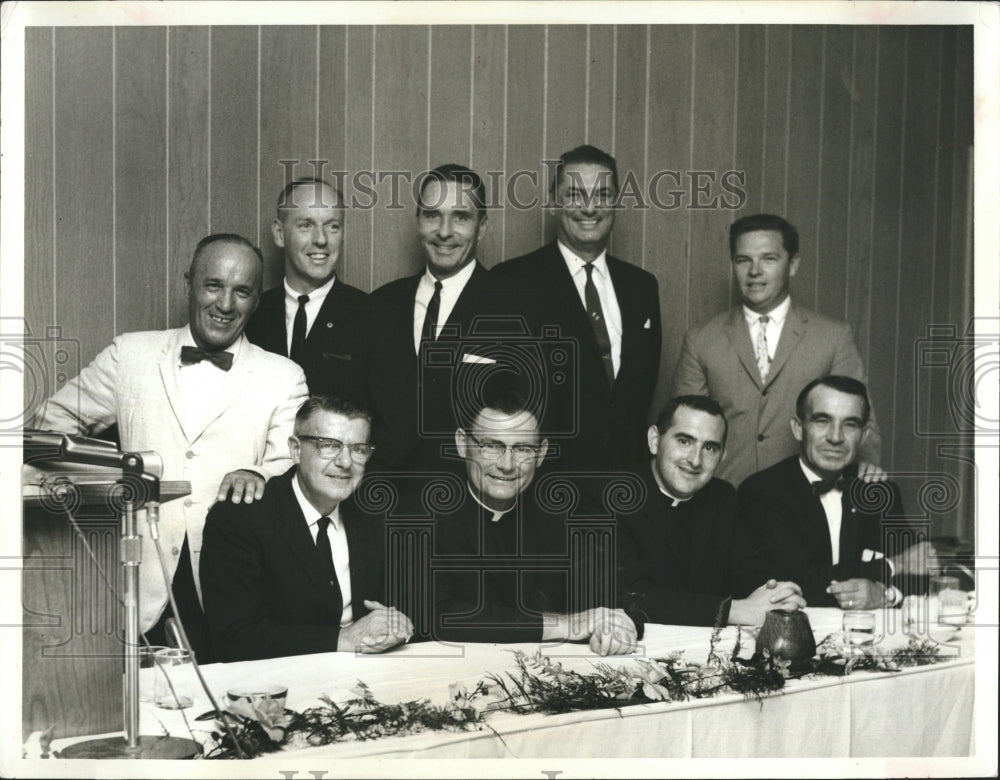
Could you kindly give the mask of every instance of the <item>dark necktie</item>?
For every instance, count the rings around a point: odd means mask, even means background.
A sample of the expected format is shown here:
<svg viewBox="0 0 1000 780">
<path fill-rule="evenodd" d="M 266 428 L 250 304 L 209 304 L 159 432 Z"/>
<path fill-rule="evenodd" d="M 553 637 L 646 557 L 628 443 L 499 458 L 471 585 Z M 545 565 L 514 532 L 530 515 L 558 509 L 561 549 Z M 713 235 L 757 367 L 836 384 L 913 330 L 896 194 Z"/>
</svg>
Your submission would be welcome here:
<svg viewBox="0 0 1000 780">
<path fill-rule="evenodd" d="M 836 478 L 828 480 L 818 480 L 810 482 L 813 495 L 817 496 L 821 496 L 835 489 L 843 491 L 849 486 L 851 479 L 848 475 L 843 474 Z"/>
<path fill-rule="evenodd" d="M 192 346 L 182 346 L 181 353 L 181 361 L 183 365 L 191 365 L 202 361 L 207 360 L 223 371 L 229 371 L 232 365 L 234 357 L 232 353 L 224 351 L 211 352 Z"/>
<path fill-rule="evenodd" d="M 615 378 L 611 350 L 611 344 L 598 293 L 592 277 L 593 267 L 592 263 L 586 263 L 585 268 L 587 276 L 584 291 L 587 312 L 591 322 L 601 356 L 609 386 L 613 386 Z"/>
<path fill-rule="evenodd" d="M 309 300 L 309 295 L 300 295 L 298 298 L 298 308 L 295 316 L 293 325 L 291 346 L 289 356 L 294 361 L 301 364 L 303 356 L 306 337 L 306 324 L 307 320 L 305 307 Z"/>
<path fill-rule="evenodd" d="M 428 304 L 422 331 L 421 342 L 428 341 L 434 341 L 436 337 L 437 324 L 440 308 L 440 297 L 442 286 L 442 281 L 435 281 L 434 292 Z"/>
<path fill-rule="evenodd" d="M 336 575 L 332 555 L 332 550 L 330 540 L 328 534 L 328 528 L 331 524 L 331 520 L 328 516 L 322 516 L 317 522 L 318 527 L 316 541 L 316 548 L 321 560 L 321 564 L 325 575 L 332 585 L 336 584 Z"/>
</svg>

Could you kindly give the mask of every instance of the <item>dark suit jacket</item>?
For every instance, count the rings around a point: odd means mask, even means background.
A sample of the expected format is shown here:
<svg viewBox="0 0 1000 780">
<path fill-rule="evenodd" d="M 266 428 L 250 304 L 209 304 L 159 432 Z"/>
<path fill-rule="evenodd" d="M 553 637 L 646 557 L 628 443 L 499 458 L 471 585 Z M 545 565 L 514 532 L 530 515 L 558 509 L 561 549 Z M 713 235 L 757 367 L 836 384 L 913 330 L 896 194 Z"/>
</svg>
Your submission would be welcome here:
<svg viewBox="0 0 1000 780">
<path fill-rule="evenodd" d="M 295 468 L 267 482 L 263 498 L 249 505 L 218 502 L 211 508 L 205 525 L 201 577 L 206 620 L 214 643 L 215 657 L 225 662 L 336 651 L 343 603 L 338 583 L 327 579 L 305 519 L 292 490 Z M 382 524 L 380 517 L 363 514 L 350 498 L 338 506 L 349 546 L 353 618 L 357 620 L 368 613 L 363 600 L 382 600 L 383 566 Z"/>
<path fill-rule="evenodd" d="M 676 625 L 714 625 L 721 605 L 727 596 L 744 597 L 744 593 L 734 591 L 731 567 L 733 536 L 736 520 L 736 492 L 729 483 L 714 478 L 691 499 L 674 507 L 673 501 L 662 493 L 653 475 L 649 460 L 633 467 L 645 487 L 645 497 L 638 509 L 617 516 L 619 577 L 624 591 L 623 601 L 633 609 L 642 612 L 649 622 Z M 721 621 L 725 626 L 729 610 L 728 604 L 723 610 Z"/>
<path fill-rule="evenodd" d="M 544 369 L 535 353 L 537 347 L 532 336 L 537 316 L 532 314 L 521 290 L 515 285 L 494 279 L 477 261 L 474 270 L 436 340 L 422 346 L 419 357 L 414 350 L 413 322 L 417 288 L 423 273 L 393 281 L 375 290 L 373 296 L 388 303 L 404 316 L 396 318 L 394 330 L 384 336 L 393 343 L 393 353 L 401 356 L 395 381 L 410 393 L 410 408 L 414 410 L 415 424 L 405 439 L 411 456 L 405 459 L 410 465 L 424 468 L 454 454 L 454 433 L 459 424 L 455 411 L 456 399 L 460 401 L 462 392 L 471 392 L 484 377 L 501 368 L 531 374 Z M 497 361 L 493 363 L 476 362 L 477 358 Z"/>
<path fill-rule="evenodd" d="M 839 563 L 833 566 L 828 522 L 819 498 L 812 494 L 811 487 L 799 464 L 799 456 L 795 455 L 747 478 L 738 490 L 739 556 L 736 565 L 738 579 L 748 591 L 771 578 L 793 581 L 800 585 L 809 606 L 838 606 L 836 599 L 824 591 L 832 580 L 844 580 L 855 577 L 890 584 L 890 569 L 884 560 L 862 561 L 862 554 L 865 549 L 888 554 L 901 551 L 895 540 L 905 538 L 904 526 L 899 519 L 886 523 L 886 517 L 900 518 L 902 512 L 898 491 L 891 483 L 867 485 L 857 478 L 843 492 Z"/>
<path fill-rule="evenodd" d="M 673 396 L 686 394 L 709 395 L 721 404 L 728 423 L 727 457 L 722 461 L 715 475 L 738 487 L 746 477 L 798 452 L 798 444 L 792 435 L 789 421 L 795 414 L 795 401 L 802 388 L 813 379 L 831 374 L 847 375 L 866 382 L 865 371 L 849 326 L 793 304 L 789 310 L 766 382 L 761 383 L 753 346 L 741 306 L 735 307 L 690 330 L 685 337 L 674 380 Z M 862 459 L 879 463 L 880 441 L 873 414 L 871 422 L 873 429 L 862 451 Z"/>
<path fill-rule="evenodd" d="M 407 353 L 393 353 L 392 344 L 383 335 L 399 326 L 394 318 L 401 316 L 384 303 L 338 279 L 330 290 L 306 338 L 304 358 L 301 362 L 311 394 L 324 394 L 349 398 L 367 407 L 373 413 L 372 442 L 376 448 L 369 470 L 397 464 L 396 442 L 412 428 L 411 394 L 398 380 L 398 365 L 409 358 Z M 250 341 L 273 353 L 288 357 L 284 286 L 280 285 L 263 294 L 260 304 L 248 323 L 246 334 Z"/>
<path fill-rule="evenodd" d="M 609 386 L 592 326 L 556 242 L 552 242 L 529 254 L 498 264 L 491 274 L 517 280 L 522 286 L 534 288 L 544 299 L 542 326 L 558 326 L 562 338 L 576 344 L 577 383 L 553 384 L 553 408 L 564 415 L 555 426 L 571 433 L 563 442 L 558 462 L 560 466 L 603 467 L 628 466 L 648 453 L 646 443 L 647 417 L 659 369 L 661 342 L 661 325 L 658 285 L 655 277 L 642 269 L 608 255 L 607 263 L 622 317 L 622 343 L 620 368 L 613 387 Z"/>
</svg>

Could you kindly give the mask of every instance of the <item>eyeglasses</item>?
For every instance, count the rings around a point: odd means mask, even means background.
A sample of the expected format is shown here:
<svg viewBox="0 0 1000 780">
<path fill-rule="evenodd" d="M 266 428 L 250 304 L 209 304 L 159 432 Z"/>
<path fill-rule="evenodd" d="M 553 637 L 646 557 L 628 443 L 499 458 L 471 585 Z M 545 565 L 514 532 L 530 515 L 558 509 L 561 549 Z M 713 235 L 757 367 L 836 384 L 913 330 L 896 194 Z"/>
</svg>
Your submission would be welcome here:
<svg viewBox="0 0 1000 780">
<path fill-rule="evenodd" d="M 346 446 L 349 450 L 351 458 L 355 463 L 364 464 L 370 459 L 375 449 L 373 445 L 363 443 L 347 444 L 337 439 L 308 435 L 296 434 L 297 439 L 311 442 L 318 452 L 323 458 L 330 459 L 336 458 Z"/>
<path fill-rule="evenodd" d="M 486 460 L 498 460 L 510 449 L 513 459 L 517 463 L 523 463 L 537 457 L 540 448 L 536 445 L 520 444 L 508 445 L 495 441 L 480 442 L 473 434 L 466 434 L 479 447 L 482 457 Z"/>
</svg>

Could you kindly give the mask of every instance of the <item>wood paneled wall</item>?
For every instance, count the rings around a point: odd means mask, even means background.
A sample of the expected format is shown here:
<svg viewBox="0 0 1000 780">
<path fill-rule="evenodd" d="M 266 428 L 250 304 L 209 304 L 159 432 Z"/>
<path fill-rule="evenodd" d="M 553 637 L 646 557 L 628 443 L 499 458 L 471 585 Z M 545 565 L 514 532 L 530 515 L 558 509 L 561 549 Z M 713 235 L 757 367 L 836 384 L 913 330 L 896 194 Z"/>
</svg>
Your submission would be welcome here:
<svg viewBox="0 0 1000 780">
<path fill-rule="evenodd" d="M 480 172 L 536 172 L 538 187 L 522 182 L 518 195 L 544 197 L 544 160 L 585 141 L 614 153 L 623 175 L 631 171 L 644 194 L 657 171 L 679 172 L 659 182 L 660 201 L 680 200 L 677 209 L 627 207 L 618 217 L 612 251 L 656 274 L 660 284 L 665 335 L 658 403 L 667 397 L 684 330 L 736 301 L 728 264 L 727 227 L 741 214 L 766 211 L 783 214 L 801 230 L 803 262 L 792 292 L 803 304 L 852 323 L 884 431 L 886 465 L 915 479 L 944 474 L 945 489 L 962 492 L 931 507 L 937 532 L 972 534 L 972 466 L 938 453 L 939 445 L 963 443 L 922 434 L 954 431 L 947 377 L 921 366 L 919 344 L 931 324 L 953 325 L 962 335 L 971 315 L 971 154 L 973 119 L 971 26 L 528 26 L 331 26 L 28 28 L 26 43 L 26 239 L 25 310 L 33 332 L 55 323 L 79 342 L 84 362 L 122 331 L 179 326 L 186 318 L 182 274 L 197 240 L 210 232 L 236 231 L 261 244 L 270 261 L 266 286 L 279 283 L 280 268 L 268 228 L 288 160 L 300 160 L 297 176 L 313 172 L 308 160 L 328 160 L 326 171 L 347 171 L 348 189 L 357 172 L 422 171 L 446 161 L 464 162 Z M 340 278 L 367 291 L 420 267 L 408 183 L 392 206 L 392 177 L 355 192 L 374 207 L 352 209 Z M 541 208 L 517 208 L 494 209 L 479 256 L 488 266 L 536 247 L 555 233 Z M 741 171 L 746 198 L 737 208 L 697 207 L 723 195 L 720 178 L 725 171 Z M 689 183 L 699 170 L 706 189 L 700 196 Z"/>
</svg>

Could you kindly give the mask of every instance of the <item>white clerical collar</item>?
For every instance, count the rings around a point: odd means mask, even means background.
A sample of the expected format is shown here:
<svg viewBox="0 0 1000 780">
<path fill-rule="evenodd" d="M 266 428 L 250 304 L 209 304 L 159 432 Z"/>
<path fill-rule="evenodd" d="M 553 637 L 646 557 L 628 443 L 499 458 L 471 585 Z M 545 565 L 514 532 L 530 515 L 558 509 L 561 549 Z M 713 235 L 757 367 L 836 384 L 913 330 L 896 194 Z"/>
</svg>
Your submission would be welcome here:
<svg viewBox="0 0 1000 780">
<path fill-rule="evenodd" d="M 331 290 L 336 280 L 334 275 L 329 281 L 307 294 L 309 298 L 309 303 L 319 302 L 325 299 Z M 288 282 L 287 277 L 284 277 L 283 282 L 286 297 L 297 303 L 300 295 L 303 294 L 292 289 Z"/>
<path fill-rule="evenodd" d="M 306 522 L 310 526 L 316 523 L 320 517 L 326 516 L 330 518 L 331 524 L 335 530 L 339 530 L 339 503 L 330 513 L 325 515 L 319 510 L 314 507 L 304 494 L 299 483 L 299 476 L 297 472 L 292 480 L 292 489 Z"/>
<path fill-rule="evenodd" d="M 588 263 L 574 253 L 570 248 L 557 239 L 557 245 L 571 275 L 573 275 L 584 268 Z M 605 249 L 593 260 L 591 264 L 604 278 L 609 276 L 606 258 L 607 253 Z"/>
<path fill-rule="evenodd" d="M 752 310 L 744 304 L 742 307 L 744 318 L 748 324 L 754 324 L 762 316 L 768 316 L 770 321 L 780 327 L 783 323 L 790 309 L 791 303 L 791 295 L 786 295 L 785 299 L 777 306 L 765 315 L 762 315 Z"/>
<path fill-rule="evenodd" d="M 681 504 L 690 500 L 694 497 L 693 495 L 686 498 L 679 498 L 671 494 L 667 488 L 665 487 L 659 474 L 656 470 L 655 459 L 651 463 L 651 468 L 654 478 L 661 493 L 672 501 L 671 508 L 674 508 Z"/>
<path fill-rule="evenodd" d="M 478 504 L 488 511 L 492 513 L 491 522 L 497 522 L 508 512 L 513 508 L 513 504 L 509 509 L 503 510 L 496 510 L 488 506 L 481 500 L 472 487 L 470 483 L 467 482 L 467 486 L 470 494 Z"/>
<path fill-rule="evenodd" d="M 460 270 L 451 276 L 443 279 L 439 279 L 432 274 L 429 267 L 425 267 L 424 279 L 432 289 L 437 281 L 442 282 L 442 291 L 452 288 L 456 289 L 456 295 L 465 287 L 475 270 L 477 260 L 474 258 Z"/>
</svg>

